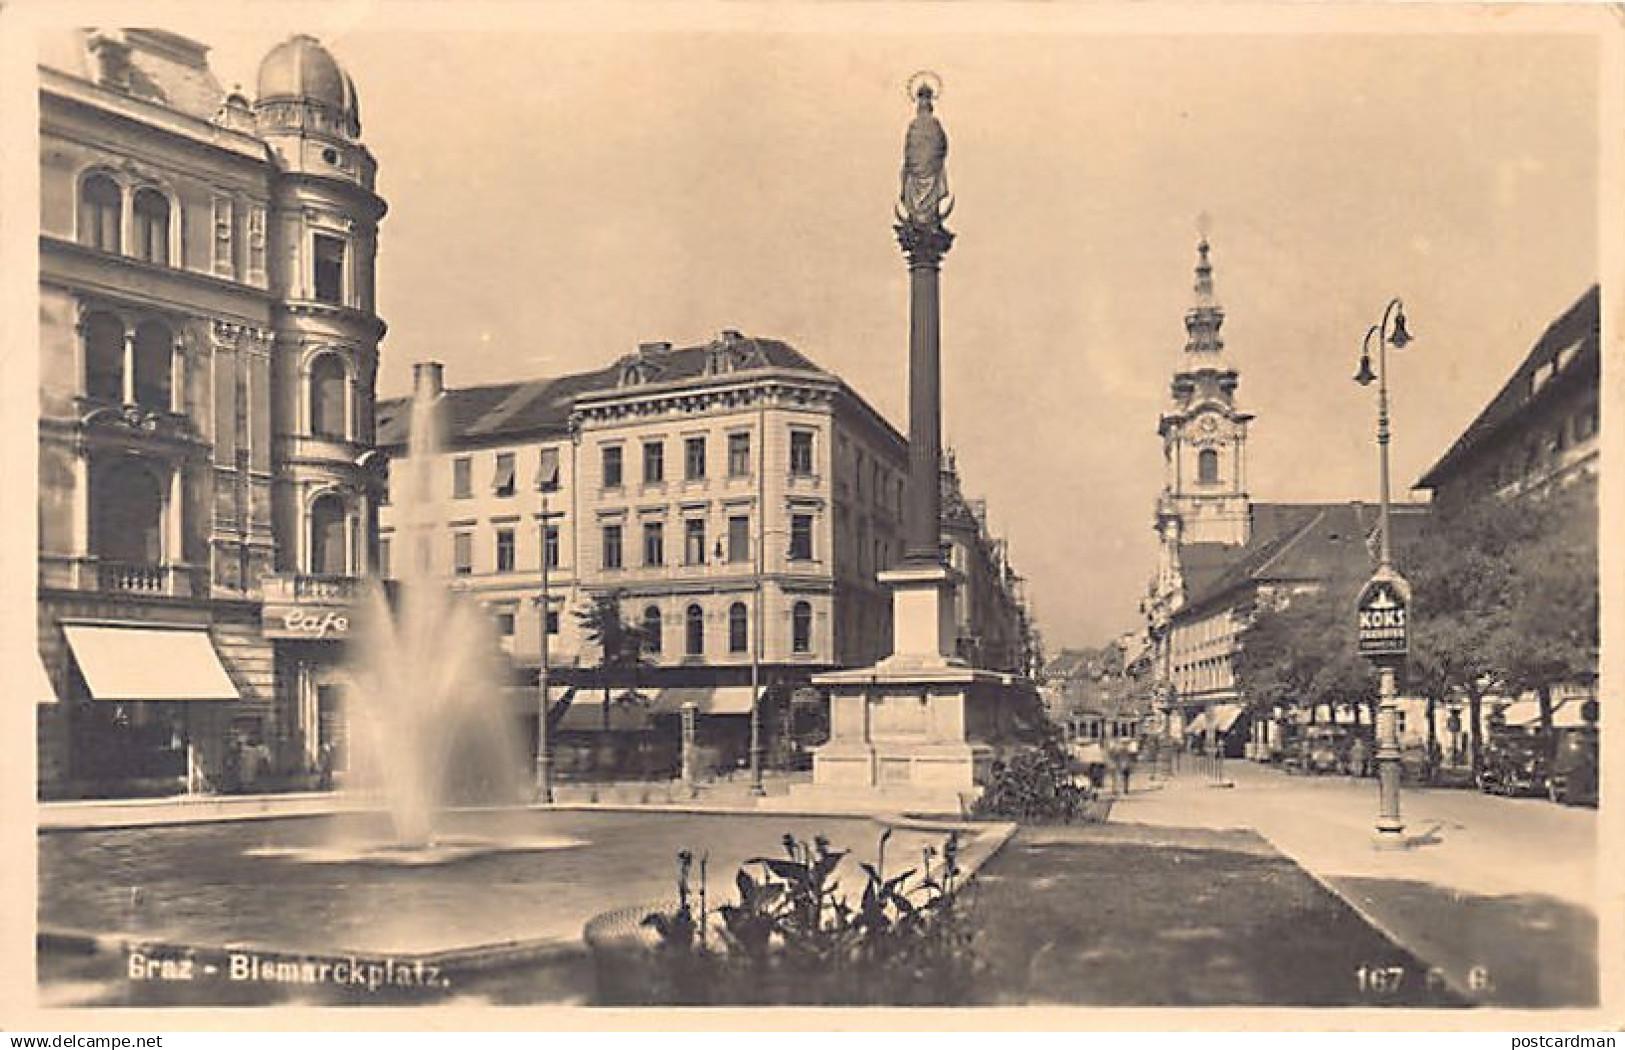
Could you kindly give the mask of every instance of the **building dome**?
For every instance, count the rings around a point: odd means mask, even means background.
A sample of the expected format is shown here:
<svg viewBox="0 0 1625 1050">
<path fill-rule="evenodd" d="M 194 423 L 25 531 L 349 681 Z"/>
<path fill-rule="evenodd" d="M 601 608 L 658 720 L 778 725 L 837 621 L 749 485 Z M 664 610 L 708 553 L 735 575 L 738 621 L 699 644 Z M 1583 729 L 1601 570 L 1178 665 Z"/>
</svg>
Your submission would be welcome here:
<svg viewBox="0 0 1625 1050">
<path fill-rule="evenodd" d="M 315 37 L 302 34 L 291 37 L 271 50 L 261 63 L 258 76 L 256 106 L 279 102 L 296 102 L 313 104 L 344 115 L 353 135 L 359 135 L 359 107 L 353 82 L 326 48 Z"/>
</svg>

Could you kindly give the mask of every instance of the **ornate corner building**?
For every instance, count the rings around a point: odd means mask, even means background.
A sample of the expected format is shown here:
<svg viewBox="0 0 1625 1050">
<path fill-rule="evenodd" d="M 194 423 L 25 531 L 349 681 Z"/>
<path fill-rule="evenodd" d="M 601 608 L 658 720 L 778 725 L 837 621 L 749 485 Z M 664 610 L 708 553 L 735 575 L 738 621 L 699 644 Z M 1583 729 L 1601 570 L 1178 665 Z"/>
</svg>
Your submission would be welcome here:
<svg viewBox="0 0 1625 1050">
<path fill-rule="evenodd" d="M 236 745 L 253 746 L 289 776 L 313 768 L 341 722 L 328 696 L 357 581 L 371 570 L 380 477 L 374 461 L 374 382 L 384 325 L 375 312 L 374 261 L 384 202 L 375 191 L 376 162 L 363 143 L 355 87 L 329 52 L 310 36 L 294 36 L 263 58 L 254 99 L 223 90 L 208 66 L 206 46 L 166 31 L 76 31 L 41 48 L 39 640 L 50 696 L 38 706 L 40 791 L 54 796 L 96 789 L 97 782 L 227 787 Z"/>
</svg>

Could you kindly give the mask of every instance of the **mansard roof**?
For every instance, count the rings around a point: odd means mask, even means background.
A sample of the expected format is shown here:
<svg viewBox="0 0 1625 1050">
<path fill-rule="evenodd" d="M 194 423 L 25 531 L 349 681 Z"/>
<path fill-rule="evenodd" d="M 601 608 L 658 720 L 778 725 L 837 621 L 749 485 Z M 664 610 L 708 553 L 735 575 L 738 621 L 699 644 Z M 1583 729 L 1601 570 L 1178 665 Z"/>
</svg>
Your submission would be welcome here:
<svg viewBox="0 0 1625 1050">
<path fill-rule="evenodd" d="M 579 398 L 597 399 L 678 383 L 749 375 L 752 371 L 787 370 L 835 381 L 841 381 L 790 345 L 780 340 L 739 336 L 724 344 L 732 350 L 723 372 L 716 371 L 717 342 L 673 349 L 663 344 L 649 344 L 603 368 L 556 377 L 446 389 L 446 446 L 491 444 L 525 438 L 565 436 Z M 382 400 L 377 406 L 377 445 L 387 449 L 404 449 L 409 437 L 410 397 Z M 901 438 L 862 398 L 841 384 L 857 403 L 900 442 Z M 629 365 L 635 374 L 629 378 Z"/>
<path fill-rule="evenodd" d="M 1596 388 L 1600 383 L 1600 287 L 1594 284 L 1547 328 L 1503 387 L 1414 488 L 1437 489 L 1474 457 L 1490 441 L 1513 426 L 1530 408 L 1557 389 L 1580 381 Z M 1537 381 L 1537 376 L 1549 376 L 1545 382 Z"/>
</svg>

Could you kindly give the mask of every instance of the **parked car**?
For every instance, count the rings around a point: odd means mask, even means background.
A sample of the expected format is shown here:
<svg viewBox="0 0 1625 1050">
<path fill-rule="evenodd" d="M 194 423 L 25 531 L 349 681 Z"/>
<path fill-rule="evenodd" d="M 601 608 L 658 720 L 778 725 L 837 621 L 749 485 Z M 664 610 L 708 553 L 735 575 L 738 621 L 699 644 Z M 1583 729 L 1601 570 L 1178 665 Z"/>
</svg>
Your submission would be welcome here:
<svg viewBox="0 0 1625 1050">
<path fill-rule="evenodd" d="M 1478 785 L 1481 791 L 1511 796 L 1547 793 L 1548 787 L 1547 739 L 1537 730 L 1521 727 L 1510 727 L 1493 731 L 1486 741 Z"/>
<path fill-rule="evenodd" d="M 1573 805 L 1598 805 L 1598 732 L 1595 726 L 1561 728 L 1557 730 L 1547 781 L 1548 796 L 1555 802 Z"/>
<path fill-rule="evenodd" d="M 1284 761 L 1310 774 L 1341 774 L 1358 775 L 1371 771 L 1371 742 L 1365 727 L 1353 727 L 1349 725 L 1312 725 L 1303 729 L 1303 735 L 1295 742 L 1295 756 L 1290 756 Z"/>
</svg>

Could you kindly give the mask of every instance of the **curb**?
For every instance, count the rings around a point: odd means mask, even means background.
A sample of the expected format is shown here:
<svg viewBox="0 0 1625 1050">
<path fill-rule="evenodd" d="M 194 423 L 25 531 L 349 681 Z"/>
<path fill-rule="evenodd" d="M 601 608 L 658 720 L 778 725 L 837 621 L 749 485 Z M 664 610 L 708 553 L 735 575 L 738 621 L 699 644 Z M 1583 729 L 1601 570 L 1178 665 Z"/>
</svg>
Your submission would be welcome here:
<svg viewBox="0 0 1625 1050">
<path fill-rule="evenodd" d="M 1383 920 L 1376 916 L 1361 902 L 1354 899 L 1303 861 L 1302 857 L 1290 850 L 1260 828 L 1252 827 L 1248 829 L 1259 835 L 1273 848 L 1311 878 L 1321 888 L 1345 904 L 1363 921 L 1391 942 L 1427 965 L 1442 978 L 1449 990 L 1463 999 L 1469 1007 L 1483 1005 L 1479 997 L 1455 974 L 1426 957 L 1424 953 L 1410 943 Z"/>
</svg>

